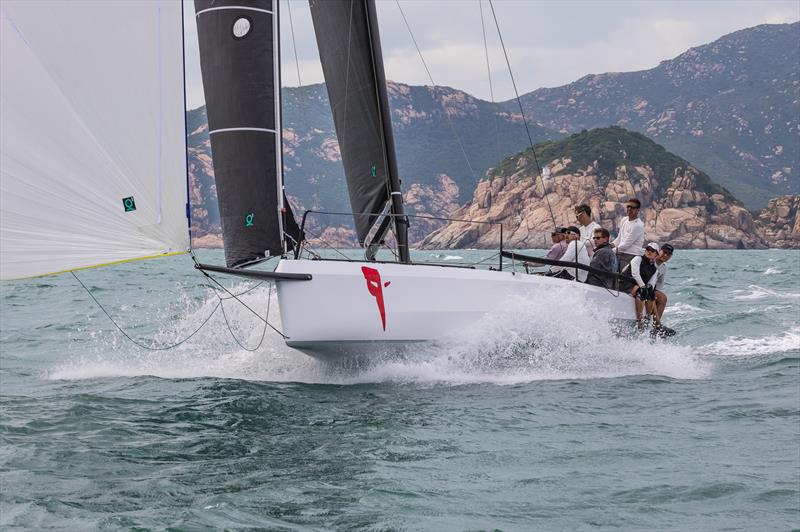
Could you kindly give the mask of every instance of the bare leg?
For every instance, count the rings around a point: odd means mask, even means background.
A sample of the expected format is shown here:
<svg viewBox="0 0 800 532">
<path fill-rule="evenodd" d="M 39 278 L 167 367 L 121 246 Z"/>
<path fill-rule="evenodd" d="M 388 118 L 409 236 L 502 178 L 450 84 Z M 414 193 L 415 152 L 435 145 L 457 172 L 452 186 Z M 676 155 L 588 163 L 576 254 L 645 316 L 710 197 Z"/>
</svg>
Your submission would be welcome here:
<svg viewBox="0 0 800 532">
<path fill-rule="evenodd" d="M 660 291 L 656 291 L 655 295 L 656 299 L 655 304 L 655 309 L 659 322 L 660 322 L 662 316 L 667 303 L 668 298 L 664 293 Z"/>
<path fill-rule="evenodd" d="M 644 307 L 644 302 L 636 297 L 637 288 L 639 287 L 634 287 L 631 293 L 634 298 L 635 307 L 636 315 L 636 319 L 639 320 L 642 318 L 642 314 Z"/>
<path fill-rule="evenodd" d="M 660 316 L 657 311 L 656 301 L 647 301 L 646 304 L 648 316 L 652 316 L 655 325 L 660 325 Z"/>
</svg>

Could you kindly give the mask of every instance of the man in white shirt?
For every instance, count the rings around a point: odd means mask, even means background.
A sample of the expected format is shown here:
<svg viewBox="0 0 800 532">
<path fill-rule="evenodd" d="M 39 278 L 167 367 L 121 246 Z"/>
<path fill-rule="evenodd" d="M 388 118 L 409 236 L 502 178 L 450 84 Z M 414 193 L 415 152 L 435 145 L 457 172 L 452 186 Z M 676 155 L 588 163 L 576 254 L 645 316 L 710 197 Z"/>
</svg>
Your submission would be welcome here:
<svg viewBox="0 0 800 532">
<path fill-rule="evenodd" d="M 565 233 L 568 244 L 566 251 L 560 260 L 564 262 L 574 263 L 576 261 L 580 264 L 588 266 L 590 261 L 585 244 L 580 239 L 580 232 L 578 228 L 574 226 L 568 226 Z M 561 278 L 574 279 L 576 275 L 580 282 L 584 282 L 588 274 L 587 271 L 566 266 L 552 266 L 547 275 Z"/>
<path fill-rule="evenodd" d="M 587 204 L 580 204 L 575 209 L 576 218 L 579 224 L 580 236 L 580 241 L 583 242 L 590 258 L 594 252 L 593 238 L 594 230 L 602 227 L 591 218 L 591 207 Z"/>
<path fill-rule="evenodd" d="M 641 203 L 638 199 L 634 198 L 627 202 L 626 209 L 628 216 L 620 221 L 619 233 L 612 243 L 616 250 L 619 261 L 620 272 L 629 265 L 631 260 L 636 256 L 640 255 L 644 242 L 644 224 L 639 218 Z"/>
</svg>

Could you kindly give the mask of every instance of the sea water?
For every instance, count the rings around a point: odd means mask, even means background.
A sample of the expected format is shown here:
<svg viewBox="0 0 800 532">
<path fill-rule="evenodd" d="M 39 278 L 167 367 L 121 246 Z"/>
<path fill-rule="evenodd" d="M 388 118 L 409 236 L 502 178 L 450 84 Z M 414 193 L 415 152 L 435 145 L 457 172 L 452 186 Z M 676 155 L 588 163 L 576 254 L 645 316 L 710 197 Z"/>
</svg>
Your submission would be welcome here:
<svg viewBox="0 0 800 532">
<path fill-rule="evenodd" d="M 76 274 L 122 329 L 137 342 L 159 349 L 182 340 L 208 321 L 190 340 L 163 352 L 144 349 L 125 339 L 71 274 L 0 284 L 0 439 L 0 529 L 83 529 L 470 530 L 791 530 L 800 526 L 800 251 L 678 251 L 669 265 L 666 291 L 671 299 L 663 320 L 679 334 L 667 341 L 615 336 L 599 316 L 563 294 L 511 300 L 458 337 L 394 359 L 375 352 L 376 363 L 363 367 L 331 367 L 285 347 L 280 336 L 245 308 L 229 297 L 181 257 L 81 272 Z M 227 288 L 280 331 L 276 296 L 270 285 L 219 277 Z M 466 251 L 438 255 L 454 263 L 489 257 L 485 252 Z M 221 262 L 220 252 L 205 252 L 204 260 Z"/>
</svg>

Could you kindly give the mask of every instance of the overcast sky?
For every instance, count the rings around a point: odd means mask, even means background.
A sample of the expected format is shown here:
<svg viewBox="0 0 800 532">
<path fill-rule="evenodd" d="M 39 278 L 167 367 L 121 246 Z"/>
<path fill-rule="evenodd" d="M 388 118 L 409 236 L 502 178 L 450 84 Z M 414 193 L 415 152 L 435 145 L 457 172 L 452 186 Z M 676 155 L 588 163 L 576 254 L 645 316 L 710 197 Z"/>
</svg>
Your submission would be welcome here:
<svg viewBox="0 0 800 532">
<path fill-rule="evenodd" d="M 642 70 L 654 67 L 662 60 L 673 58 L 689 48 L 711 42 L 728 33 L 760 24 L 796 22 L 800 17 L 800 0 L 718 1 L 681 0 L 677 1 L 494 0 L 494 7 L 520 94 L 539 88 L 563 85 L 588 74 Z M 482 99 L 491 100 L 481 21 L 481 6 L 485 24 L 495 101 L 508 100 L 514 95 L 488 0 L 398 0 L 436 84 L 458 88 Z M 282 77 L 284 86 L 298 86 L 297 65 L 303 86 L 323 81 L 307 0 L 281 0 Z M 418 85 L 430 83 L 395 0 L 377 0 L 381 38 L 387 79 Z M 193 109 L 204 103 L 201 85 L 193 2 L 185 0 L 187 107 Z M 296 64 L 289 18 L 290 9 L 298 58 Z"/>
</svg>

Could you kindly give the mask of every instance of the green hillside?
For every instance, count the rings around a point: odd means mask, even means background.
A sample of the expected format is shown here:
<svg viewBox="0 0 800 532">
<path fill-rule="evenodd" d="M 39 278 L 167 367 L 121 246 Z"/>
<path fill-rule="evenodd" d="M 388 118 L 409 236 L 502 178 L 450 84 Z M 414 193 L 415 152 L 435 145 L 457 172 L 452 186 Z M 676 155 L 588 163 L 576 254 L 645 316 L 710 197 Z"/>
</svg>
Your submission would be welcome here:
<svg viewBox="0 0 800 532">
<path fill-rule="evenodd" d="M 633 171 L 635 166 L 649 166 L 653 171 L 660 186 L 669 185 L 672 181 L 675 169 L 690 166 L 689 162 L 668 151 L 663 147 L 640 133 L 632 132 L 620 127 L 614 126 L 581 131 L 562 140 L 541 142 L 535 145 L 535 153 L 540 165 L 545 165 L 556 159 L 563 158 L 572 159 L 566 170 L 572 172 L 585 169 L 597 162 L 601 185 L 605 185 L 612 178 L 617 167 L 623 165 L 627 167 L 631 176 L 638 175 Z M 529 159 L 530 173 L 536 173 L 530 148 L 507 158 L 492 172 L 493 176 L 508 176 L 516 171 L 516 162 L 523 156 Z M 721 194 L 731 201 L 740 203 L 728 190 L 716 183 L 706 174 L 700 171 L 697 177 L 697 189 L 709 194 Z"/>
</svg>

